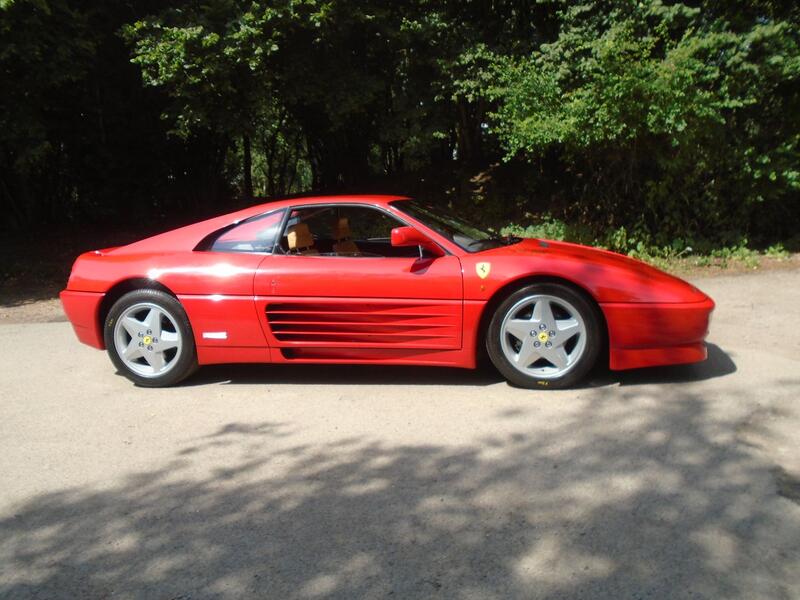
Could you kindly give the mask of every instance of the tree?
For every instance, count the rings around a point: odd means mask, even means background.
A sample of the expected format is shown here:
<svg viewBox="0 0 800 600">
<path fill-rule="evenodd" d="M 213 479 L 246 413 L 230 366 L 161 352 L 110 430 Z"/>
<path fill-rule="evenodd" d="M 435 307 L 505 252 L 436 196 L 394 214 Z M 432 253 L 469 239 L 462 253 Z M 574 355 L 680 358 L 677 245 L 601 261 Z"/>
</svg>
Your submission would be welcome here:
<svg viewBox="0 0 800 600">
<path fill-rule="evenodd" d="M 600 2 L 567 5 L 559 12 L 560 30 L 556 41 L 541 46 L 523 60 L 498 55 L 491 70 L 500 84 L 487 92 L 498 104 L 492 124 L 509 157 L 523 155 L 533 162 L 554 155 L 567 177 L 574 210 L 585 220 L 616 235 L 609 240 L 624 248 L 634 244 L 696 243 L 693 237 L 731 244 L 750 234 L 764 233 L 764 223 L 796 222 L 798 193 L 800 186 L 798 125 L 800 121 L 800 48 L 797 24 L 783 19 L 767 5 L 744 12 L 737 7 L 721 13 L 713 2 L 696 7 L 686 4 L 655 1 L 650 3 Z"/>
<path fill-rule="evenodd" d="M 277 51 L 282 29 L 279 24 L 287 17 L 287 11 L 252 5 L 249 11 L 241 12 L 237 2 L 223 0 L 199 6 L 193 3 L 170 8 L 156 16 L 136 21 L 123 29 L 124 36 L 134 46 L 133 62 L 141 67 L 145 84 L 165 88 L 173 101 L 164 114 L 173 124 L 173 132 L 184 138 L 199 130 L 211 129 L 222 135 L 232 136 L 240 141 L 243 160 L 243 194 L 252 198 L 252 140 L 256 118 L 268 105 L 263 100 L 275 93 L 275 82 L 266 67 L 268 57 Z"/>
</svg>

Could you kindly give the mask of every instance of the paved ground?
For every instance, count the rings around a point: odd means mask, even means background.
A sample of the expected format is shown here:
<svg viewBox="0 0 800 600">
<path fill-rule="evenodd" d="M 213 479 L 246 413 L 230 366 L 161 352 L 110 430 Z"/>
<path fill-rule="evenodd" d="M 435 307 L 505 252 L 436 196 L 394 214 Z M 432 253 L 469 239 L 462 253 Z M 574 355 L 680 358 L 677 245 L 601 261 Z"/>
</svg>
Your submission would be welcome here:
<svg viewBox="0 0 800 600">
<path fill-rule="evenodd" d="M 67 323 L 0 324 L 0 598 L 357 598 L 800 598 L 800 270 L 786 270 L 695 281 L 719 301 L 710 339 L 710 360 L 700 366 L 642 371 L 615 377 L 600 376 L 582 390 L 535 393 L 511 388 L 489 373 L 401 368 L 210 368 L 179 389 L 139 390 L 114 373 L 106 354 L 78 345 Z"/>
</svg>

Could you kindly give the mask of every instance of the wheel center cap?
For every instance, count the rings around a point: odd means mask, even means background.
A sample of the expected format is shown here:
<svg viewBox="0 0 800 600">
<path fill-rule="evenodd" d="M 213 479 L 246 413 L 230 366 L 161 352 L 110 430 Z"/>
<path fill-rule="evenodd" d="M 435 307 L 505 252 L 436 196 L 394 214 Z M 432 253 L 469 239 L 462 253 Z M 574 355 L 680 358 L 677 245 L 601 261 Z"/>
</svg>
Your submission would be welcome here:
<svg viewBox="0 0 800 600">
<path fill-rule="evenodd" d="M 149 335 L 145 335 L 142 340 L 145 345 L 150 345 L 152 342 L 152 337 Z"/>
<path fill-rule="evenodd" d="M 548 341 L 549 340 L 549 336 L 547 332 L 546 331 L 543 331 L 539 332 L 537 337 L 540 342 L 544 343 Z"/>
</svg>

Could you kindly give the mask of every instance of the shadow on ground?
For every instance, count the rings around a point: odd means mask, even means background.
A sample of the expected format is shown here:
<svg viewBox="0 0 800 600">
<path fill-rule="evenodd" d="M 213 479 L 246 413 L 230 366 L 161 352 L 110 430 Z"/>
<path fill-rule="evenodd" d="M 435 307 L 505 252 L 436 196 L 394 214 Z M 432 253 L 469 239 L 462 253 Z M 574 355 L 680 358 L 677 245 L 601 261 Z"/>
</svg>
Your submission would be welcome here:
<svg viewBox="0 0 800 600">
<path fill-rule="evenodd" d="M 102 487 L 64 490 L 32 498 L 0 522 L 0 596 L 7 598 L 235 598 L 417 598 L 793 598 L 797 594 L 800 530 L 793 503 L 776 493 L 773 470 L 746 447 L 724 440 L 735 424 L 718 415 L 701 395 L 684 390 L 665 399 L 627 388 L 592 389 L 576 416 L 467 446 L 389 445 L 365 438 L 350 438 L 323 445 L 292 444 L 303 423 L 229 423 L 204 438 L 193 440 L 160 467 Z M 223 459 L 217 454 L 222 446 L 229 452 Z M 512 412 L 494 418 L 515 418 Z"/>
<path fill-rule="evenodd" d="M 485 386 L 505 382 L 504 378 L 490 365 L 474 370 L 447 368 L 408 366 L 355 365 L 291 365 L 244 364 L 240 365 L 215 365 L 204 367 L 195 375 L 181 385 L 186 386 L 205 385 L 214 383 L 235 384 L 291 384 L 296 383 L 326 385 L 354 384 L 359 385 L 436 385 Z M 730 356 L 715 344 L 708 344 L 708 360 L 700 363 L 615 372 L 599 368 L 585 381 L 584 387 L 590 388 L 616 384 L 627 385 L 637 385 L 651 383 L 673 383 L 699 381 L 732 374 L 737 369 Z"/>
</svg>

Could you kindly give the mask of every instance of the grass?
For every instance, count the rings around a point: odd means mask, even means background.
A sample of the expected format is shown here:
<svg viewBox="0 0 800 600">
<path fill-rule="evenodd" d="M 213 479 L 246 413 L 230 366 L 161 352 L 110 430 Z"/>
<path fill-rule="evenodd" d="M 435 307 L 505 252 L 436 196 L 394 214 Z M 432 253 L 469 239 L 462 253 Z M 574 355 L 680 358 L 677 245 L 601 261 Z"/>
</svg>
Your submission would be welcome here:
<svg viewBox="0 0 800 600">
<path fill-rule="evenodd" d="M 780 243 L 763 250 L 756 250 L 743 245 L 716 249 L 706 253 L 693 254 L 690 247 L 681 252 L 630 252 L 629 255 L 666 271 L 673 272 L 680 272 L 710 270 L 725 271 L 742 271 L 755 270 L 783 265 L 792 265 L 797 263 L 796 257 L 800 256 L 787 251 Z"/>
<path fill-rule="evenodd" d="M 650 264 L 665 271 L 682 273 L 705 270 L 728 271 L 740 271 L 753 270 L 785 264 L 789 265 L 800 264 L 797 259 L 800 255 L 791 253 L 780 243 L 761 250 L 751 248 L 745 240 L 736 245 L 696 252 L 685 240 L 675 240 L 672 245 L 660 247 L 649 244 L 622 228 L 610 231 L 605 235 L 604 239 L 598 239 L 588 231 L 575 227 L 546 214 L 540 216 L 534 224 L 524 226 L 512 224 L 501 229 L 499 234 L 530 238 L 538 238 L 562 241 L 572 241 L 615 251 Z"/>
</svg>

